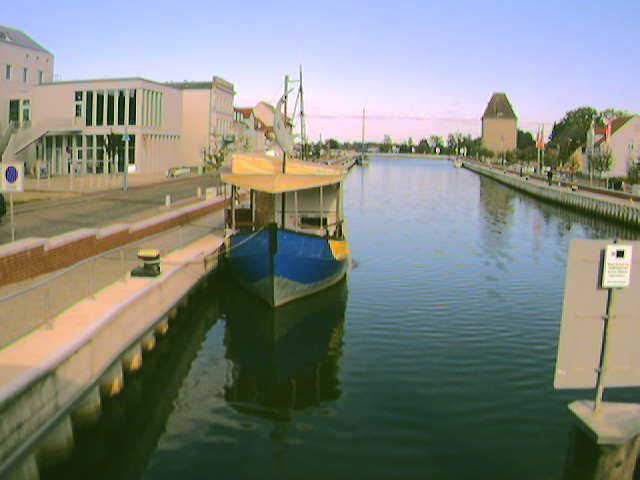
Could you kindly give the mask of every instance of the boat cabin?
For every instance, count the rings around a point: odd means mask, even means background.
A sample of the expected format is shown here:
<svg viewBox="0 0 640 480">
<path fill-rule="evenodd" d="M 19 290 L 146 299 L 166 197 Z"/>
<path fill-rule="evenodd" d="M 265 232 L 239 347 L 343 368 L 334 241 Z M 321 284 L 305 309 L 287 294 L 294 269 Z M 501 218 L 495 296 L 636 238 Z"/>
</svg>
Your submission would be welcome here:
<svg viewBox="0 0 640 480">
<path fill-rule="evenodd" d="M 226 210 L 225 225 L 233 231 L 243 230 L 256 231 L 275 224 L 280 229 L 332 238 L 342 238 L 343 208 L 342 193 L 343 171 L 334 167 L 295 160 L 288 160 L 284 166 L 281 159 L 255 154 L 237 154 L 232 157 L 231 166 L 222 173 L 221 177 L 224 182 L 231 185 L 230 207 Z"/>
</svg>

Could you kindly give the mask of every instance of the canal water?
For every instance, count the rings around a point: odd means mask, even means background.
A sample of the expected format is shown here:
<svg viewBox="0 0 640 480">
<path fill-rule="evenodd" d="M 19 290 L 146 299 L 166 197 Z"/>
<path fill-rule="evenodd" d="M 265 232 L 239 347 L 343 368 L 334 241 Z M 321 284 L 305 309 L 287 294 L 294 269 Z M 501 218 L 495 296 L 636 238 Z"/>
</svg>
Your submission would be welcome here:
<svg viewBox="0 0 640 480">
<path fill-rule="evenodd" d="M 639 238 L 637 233 L 535 200 L 447 162 L 423 159 L 374 158 L 369 167 L 355 167 L 347 178 L 345 206 L 354 265 L 346 281 L 325 292 L 273 312 L 221 276 L 199 289 L 155 351 L 146 356 L 142 372 L 126 377 L 124 394 L 105 403 L 102 419 L 96 426 L 76 432 L 76 449 L 68 461 L 43 472 L 42 479 L 280 479 L 313 478 L 336 479 L 564 479 L 565 460 L 576 436 L 566 406 L 571 400 L 594 397 L 591 391 L 555 392 L 552 387 L 568 244 L 572 238 Z M 607 391 L 607 399 L 638 400 L 638 390 Z"/>
</svg>

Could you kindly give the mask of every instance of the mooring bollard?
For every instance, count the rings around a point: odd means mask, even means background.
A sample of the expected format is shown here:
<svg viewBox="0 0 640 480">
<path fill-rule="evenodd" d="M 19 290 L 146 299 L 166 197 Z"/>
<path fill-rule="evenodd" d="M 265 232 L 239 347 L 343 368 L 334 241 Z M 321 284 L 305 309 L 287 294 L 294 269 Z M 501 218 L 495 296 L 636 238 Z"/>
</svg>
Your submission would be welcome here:
<svg viewBox="0 0 640 480">
<path fill-rule="evenodd" d="M 117 362 L 108 369 L 98 382 L 101 394 L 107 398 L 115 396 L 122 391 L 124 384 L 124 378 L 122 366 L 120 362 Z"/>
<path fill-rule="evenodd" d="M 198 187 L 196 193 L 197 198 L 200 199 L 202 198 L 202 188 L 200 187 Z"/>
<path fill-rule="evenodd" d="M 165 197 L 165 207 L 170 208 L 171 206 L 171 196 L 170 194 L 166 194 Z"/>
</svg>

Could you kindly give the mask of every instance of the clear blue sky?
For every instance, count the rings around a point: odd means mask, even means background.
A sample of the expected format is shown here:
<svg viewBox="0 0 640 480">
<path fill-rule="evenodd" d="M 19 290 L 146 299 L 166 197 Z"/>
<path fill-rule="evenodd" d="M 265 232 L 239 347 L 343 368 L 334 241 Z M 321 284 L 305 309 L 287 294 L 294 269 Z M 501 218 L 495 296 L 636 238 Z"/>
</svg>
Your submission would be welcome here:
<svg viewBox="0 0 640 480">
<path fill-rule="evenodd" d="M 640 1 L 605 1 L 571 0 L 528 2 L 520 1 L 449 1 L 403 0 L 392 2 L 324 0 L 315 2 L 182 0 L 178 2 L 112 0 L 108 2 L 20 0 L 0 2 L 0 23 L 21 29 L 54 53 L 56 74 L 63 80 L 102 77 L 141 76 L 155 80 L 205 80 L 216 74 L 234 83 L 237 92 L 236 105 L 249 106 L 262 99 L 275 102 L 285 73 L 296 74 L 299 63 L 304 67 L 306 103 L 311 137 L 360 138 L 360 116 L 363 106 L 368 112 L 367 139 L 380 141 L 386 132 L 395 140 L 461 131 L 478 135 L 483 111 L 493 91 L 506 91 L 520 120 L 519 127 L 535 131 L 538 121 L 549 126 L 571 108 L 587 105 L 600 109 L 610 107 L 640 112 L 640 27 Z"/>
</svg>

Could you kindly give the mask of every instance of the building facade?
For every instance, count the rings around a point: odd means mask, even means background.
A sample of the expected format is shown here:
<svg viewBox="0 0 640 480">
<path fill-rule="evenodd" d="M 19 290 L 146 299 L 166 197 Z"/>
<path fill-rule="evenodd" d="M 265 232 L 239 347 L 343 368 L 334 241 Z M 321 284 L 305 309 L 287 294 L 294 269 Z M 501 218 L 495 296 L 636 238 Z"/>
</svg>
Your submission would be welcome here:
<svg viewBox="0 0 640 480">
<path fill-rule="evenodd" d="M 483 146 L 497 154 L 503 153 L 507 151 L 515 150 L 517 146 L 517 118 L 513 109 L 505 93 L 494 93 L 489 102 L 482 117 L 482 140 Z"/>
<path fill-rule="evenodd" d="M 640 116 L 635 115 L 617 118 L 612 120 L 607 127 L 600 128 L 596 128 L 594 132 L 587 135 L 594 135 L 593 141 L 596 153 L 599 151 L 606 151 L 611 153 L 612 161 L 611 171 L 603 172 L 603 177 L 626 177 L 631 167 L 636 166 L 640 164 Z M 583 162 L 585 172 L 589 170 L 588 161 Z M 587 140 L 589 145 L 590 140 L 589 137 Z"/>
<path fill-rule="evenodd" d="M 128 172 L 163 172 L 175 167 L 202 165 L 214 139 L 233 135 L 233 84 L 217 77 L 211 82 L 161 83 L 142 78 L 99 79 L 72 81 L 53 81 L 53 56 L 20 31 L 0 27 L 8 32 L 0 38 L 0 62 L 11 77 L 0 82 L 0 156 L 5 161 L 23 161 L 28 175 L 102 174 Z M 13 71 L 25 72 L 27 81 L 13 77 Z M 6 40 L 8 35 L 20 40 L 20 45 Z"/>
</svg>

